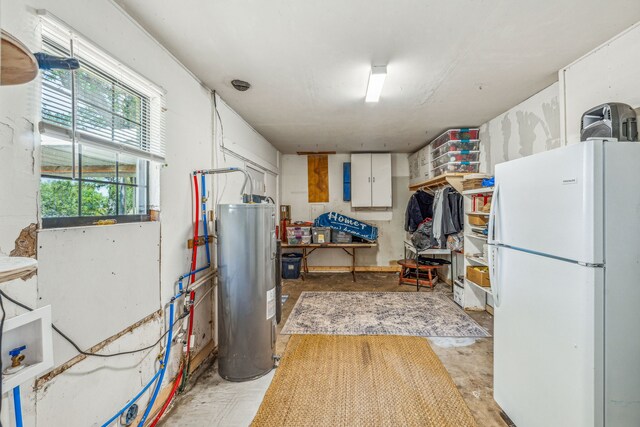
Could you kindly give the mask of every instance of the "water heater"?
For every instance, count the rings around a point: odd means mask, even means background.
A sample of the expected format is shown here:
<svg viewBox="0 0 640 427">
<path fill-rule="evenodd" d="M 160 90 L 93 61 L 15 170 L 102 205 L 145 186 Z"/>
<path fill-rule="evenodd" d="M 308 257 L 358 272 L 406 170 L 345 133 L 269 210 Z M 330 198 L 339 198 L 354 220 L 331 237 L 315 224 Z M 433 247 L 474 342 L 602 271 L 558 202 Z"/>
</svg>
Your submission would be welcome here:
<svg viewBox="0 0 640 427">
<path fill-rule="evenodd" d="M 276 235 L 276 213 L 274 204 L 218 204 L 216 225 L 217 229 L 218 284 L 219 373 L 222 378 L 232 381 L 244 381 L 257 378 L 267 373 L 273 368 L 276 337 L 276 304 L 275 269 L 277 248 Z"/>
</svg>

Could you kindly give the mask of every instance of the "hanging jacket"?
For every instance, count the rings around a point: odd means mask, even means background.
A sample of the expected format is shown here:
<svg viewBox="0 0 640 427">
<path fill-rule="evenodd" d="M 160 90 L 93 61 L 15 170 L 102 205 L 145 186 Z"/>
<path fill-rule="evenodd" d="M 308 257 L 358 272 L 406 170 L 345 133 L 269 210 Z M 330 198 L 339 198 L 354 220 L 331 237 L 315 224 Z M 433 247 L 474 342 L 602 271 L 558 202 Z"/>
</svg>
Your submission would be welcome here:
<svg viewBox="0 0 640 427">
<path fill-rule="evenodd" d="M 434 197 L 433 208 L 433 223 L 431 237 L 431 248 L 442 248 L 442 245 L 445 239 L 443 233 L 443 212 L 444 208 L 443 197 L 443 190 L 436 190 Z"/>
<path fill-rule="evenodd" d="M 419 225 L 424 219 L 433 217 L 433 201 L 434 199 L 432 195 L 424 191 L 419 190 L 410 197 L 405 214 L 405 230 L 412 233 L 415 232 Z"/>
<path fill-rule="evenodd" d="M 452 190 L 448 194 L 449 203 L 449 207 L 451 215 L 451 222 L 453 227 L 448 229 L 446 233 L 447 235 L 459 232 L 459 231 L 463 230 L 464 224 L 464 213 L 462 210 L 462 201 L 463 203 L 462 195 L 457 192 Z"/>
<path fill-rule="evenodd" d="M 448 187 L 443 189 L 443 215 L 442 234 L 444 238 L 443 244 L 446 243 L 446 237 L 447 235 L 456 233 L 458 231 L 454 223 L 454 215 L 450 201 L 450 195 L 455 192 L 452 188 Z M 445 247 L 444 245 L 439 247 Z M 457 214 L 455 217 L 457 218 Z"/>
</svg>

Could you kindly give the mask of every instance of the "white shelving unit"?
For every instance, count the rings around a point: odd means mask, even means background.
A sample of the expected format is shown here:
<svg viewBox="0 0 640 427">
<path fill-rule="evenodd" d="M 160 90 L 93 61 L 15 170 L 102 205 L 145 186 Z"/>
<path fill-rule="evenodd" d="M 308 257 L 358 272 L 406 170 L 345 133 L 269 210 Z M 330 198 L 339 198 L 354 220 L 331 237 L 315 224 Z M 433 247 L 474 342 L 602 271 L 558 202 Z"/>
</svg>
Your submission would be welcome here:
<svg viewBox="0 0 640 427">
<path fill-rule="evenodd" d="M 482 227 L 469 224 L 469 215 L 489 216 L 488 212 L 479 212 L 473 210 L 473 196 L 480 196 L 484 195 L 489 196 L 493 193 L 493 188 L 480 188 L 482 189 L 467 190 L 463 191 L 465 216 L 464 233 L 464 247 L 465 251 L 464 264 L 464 273 L 466 277 L 466 270 L 468 266 L 488 266 L 487 260 L 482 255 L 484 251 L 483 246 L 487 244 L 487 236 L 474 233 L 472 229 L 477 229 Z M 487 309 L 487 305 L 492 306 L 493 300 L 490 288 L 481 286 L 465 278 L 462 283 L 464 289 L 463 298 L 463 307 L 468 310 L 472 310 L 483 311 Z"/>
</svg>

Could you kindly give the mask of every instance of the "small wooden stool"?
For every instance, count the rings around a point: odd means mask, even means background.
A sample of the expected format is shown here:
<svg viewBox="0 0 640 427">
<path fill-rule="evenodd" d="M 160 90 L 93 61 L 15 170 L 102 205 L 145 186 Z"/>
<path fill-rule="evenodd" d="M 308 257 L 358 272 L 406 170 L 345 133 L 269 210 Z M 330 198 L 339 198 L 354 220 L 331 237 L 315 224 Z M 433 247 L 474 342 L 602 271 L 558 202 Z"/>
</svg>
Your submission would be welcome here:
<svg viewBox="0 0 640 427">
<path fill-rule="evenodd" d="M 434 287 L 433 280 L 432 271 L 443 266 L 437 265 L 425 265 L 419 264 L 413 259 L 403 259 L 396 262 L 402 267 L 400 273 L 398 285 L 407 284 L 411 285 L 416 284 L 416 291 L 419 291 L 421 286 L 430 288 L 432 291 Z M 426 272 L 428 280 L 428 283 L 424 279 L 420 281 L 420 271 Z M 416 274 L 415 279 L 409 276 L 410 270 L 415 270 Z"/>
</svg>

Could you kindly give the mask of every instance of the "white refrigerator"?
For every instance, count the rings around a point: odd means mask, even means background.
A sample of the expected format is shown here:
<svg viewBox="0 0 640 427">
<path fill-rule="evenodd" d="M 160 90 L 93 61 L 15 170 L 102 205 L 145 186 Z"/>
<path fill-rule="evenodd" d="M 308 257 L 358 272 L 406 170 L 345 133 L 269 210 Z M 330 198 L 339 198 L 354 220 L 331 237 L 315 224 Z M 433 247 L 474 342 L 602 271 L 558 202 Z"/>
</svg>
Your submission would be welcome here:
<svg viewBox="0 0 640 427">
<path fill-rule="evenodd" d="M 495 188 L 489 225 L 489 264 L 494 307 L 494 399 L 518 427 L 585 427 L 592 426 L 625 427 L 640 426 L 640 143 L 620 142 L 613 140 L 589 140 L 580 143 L 500 164 L 495 167 Z"/>
</svg>

